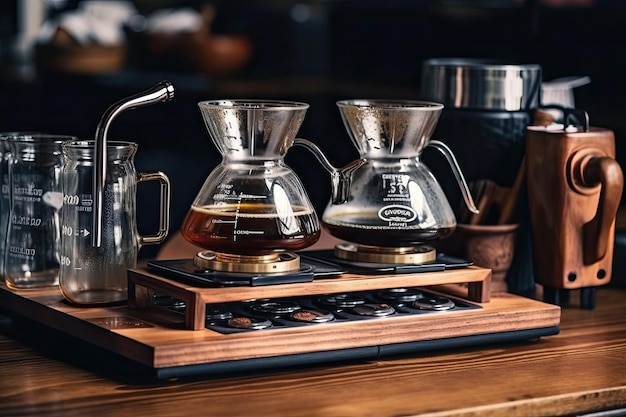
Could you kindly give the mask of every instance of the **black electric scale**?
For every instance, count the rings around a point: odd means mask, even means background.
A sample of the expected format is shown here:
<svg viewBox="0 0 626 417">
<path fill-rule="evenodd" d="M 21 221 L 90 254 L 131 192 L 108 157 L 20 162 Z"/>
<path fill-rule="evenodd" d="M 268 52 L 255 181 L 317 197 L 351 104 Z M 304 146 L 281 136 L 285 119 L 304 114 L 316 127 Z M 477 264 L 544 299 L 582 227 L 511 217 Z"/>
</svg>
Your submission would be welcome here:
<svg viewBox="0 0 626 417">
<path fill-rule="evenodd" d="M 259 286 L 309 282 L 317 279 L 338 277 L 345 273 L 368 274 L 403 274 L 442 271 L 470 266 L 472 261 L 444 254 L 437 254 L 435 261 L 422 264 L 408 265 L 364 262 L 337 258 L 332 250 L 318 250 L 314 251 L 300 252 L 300 266 L 298 270 L 280 273 L 251 273 L 220 271 L 206 269 L 197 267 L 192 259 L 157 260 L 149 261 L 147 267 L 149 271 L 188 283 L 205 287 L 218 286 Z"/>
</svg>

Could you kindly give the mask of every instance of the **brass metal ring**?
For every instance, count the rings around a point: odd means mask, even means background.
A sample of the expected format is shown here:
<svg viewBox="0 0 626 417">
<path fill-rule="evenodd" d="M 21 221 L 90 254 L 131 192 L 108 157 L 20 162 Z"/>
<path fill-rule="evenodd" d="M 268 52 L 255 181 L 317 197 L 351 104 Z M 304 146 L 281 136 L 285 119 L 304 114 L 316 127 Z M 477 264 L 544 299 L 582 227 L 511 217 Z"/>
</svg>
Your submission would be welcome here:
<svg viewBox="0 0 626 417">
<path fill-rule="evenodd" d="M 256 256 L 252 255 L 242 255 L 226 254 L 210 251 L 203 251 L 196 254 L 194 261 L 194 265 L 199 268 L 218 271 L 242 273 L 278 273 L 294 271 L 300 269 L 300 257 L 294 253 L 288 252 L 281 252 L 273 254 Z"/>
<path fill-rule="evenodd" d="M 349 243 L 342 243 L 335 246 L 335 254 L 338 258 L 355 261 L 392 264 L 408 264 L 417 265 L 427 263 L 436 260 L 436 249 L 428 245 L 422 245 L 410 247 L 404 247 L 392 248 L 388 247 L 382 248 L 371 246 L 361 245 L 357 245 Z"/>
</svg>

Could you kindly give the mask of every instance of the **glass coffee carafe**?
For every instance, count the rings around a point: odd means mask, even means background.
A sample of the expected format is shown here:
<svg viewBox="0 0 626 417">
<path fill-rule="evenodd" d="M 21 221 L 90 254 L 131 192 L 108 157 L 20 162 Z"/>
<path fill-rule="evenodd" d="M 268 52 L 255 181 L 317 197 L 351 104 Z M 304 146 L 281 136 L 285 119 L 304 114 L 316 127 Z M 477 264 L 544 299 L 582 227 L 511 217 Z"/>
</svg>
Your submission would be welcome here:
<svg viewBox="0 0 626 417">
<path fill-rule="evenodd" d="M 194 262 L 198 267 L 235 272 L 280 272 L 299 268 L 299 259 L 292 252 L 313 245 L 320 237 L 319 220 L 299 178 L 284 162 L 285 155 L 292 145 L 309 105 L 304 103 L 266 100 L 217 100 L 200 102 L 199 107 L 211 139 L 222 156 L 222 161 L 209 175 L 195 199 L 182 225 L 181 233 L 186 240 L 206 250 L 197 255 Z"/>
<path fill-rule="evenodd" d="M 464 178 L 452 153 L 444 143 L 430 139 L 444 105 L 437 103 L 417 101 L 369 100 L 344 100 L 337 103 L 344 124 L 354 145 L 360 154 L 360 158 L 339 169 L 332 166 L 318 147 L 306 139 L 296 139 L 295 144 L 309 149 L 331 174 L 332 197 L 322 216 L 322 224 L 333 236 L 357 245 L 339 245 L 340 257 L 395 263 L 420 263 L 435 260 L 435 250 L 426 243 L 450 236 L 456 227 L 456 219 L 442 188 L 431 171 L 420 159 L 421 152 L 428 146 L 434 147 L 446 157 L 458 182 L 468 208 L 473 212 L 477 211 Z M 361 256 L 355 252 L 367 254 Z"/>
</svg>

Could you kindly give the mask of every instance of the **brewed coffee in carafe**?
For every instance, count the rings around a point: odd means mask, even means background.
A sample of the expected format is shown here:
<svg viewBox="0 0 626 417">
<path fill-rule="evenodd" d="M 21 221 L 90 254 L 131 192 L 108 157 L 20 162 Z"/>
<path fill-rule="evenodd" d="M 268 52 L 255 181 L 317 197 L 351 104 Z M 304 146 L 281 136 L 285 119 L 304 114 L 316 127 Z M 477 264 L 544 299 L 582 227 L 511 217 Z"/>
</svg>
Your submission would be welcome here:
<svg viewBox="0 0 626 417">
<path fill-rule="evenodd" d="M 318 218 L 299 178 L 284 162 L 284 157 L 291 146 L 304 118 L 308 104 L 295 102 L 264 100 L 216 100 L 199 102 L 199 106 L 210 137 L 222 156 L 222 161 L 210 174 L 192 204 L 181 229 L 182 236 L 191 243 L 216 254 L 204 254 L 200 259 L 220 259 L 209 266 L 222 267 L 231 260 L 235 263 L 273 262 L 281 252 L 303 249 L 315 243 L 320 237 L 320 227 Z M 276 267 L 270 267 L 268 271 L 276 271 Z"/>
</svg>

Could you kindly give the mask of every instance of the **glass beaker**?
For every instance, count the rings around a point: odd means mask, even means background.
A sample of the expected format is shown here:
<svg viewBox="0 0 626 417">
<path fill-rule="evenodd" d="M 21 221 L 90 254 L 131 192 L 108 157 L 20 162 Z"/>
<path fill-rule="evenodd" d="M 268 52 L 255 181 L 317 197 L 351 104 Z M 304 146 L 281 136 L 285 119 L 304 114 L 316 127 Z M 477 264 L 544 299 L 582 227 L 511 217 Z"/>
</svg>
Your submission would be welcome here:
<svg viewBox="0 0 626 417">
<path fill-rule="evenodd" d="M 8 169 L 8 162 L 10 154 L 8 139 L 14 134 L 8 133 L 2 133 L 0 136 L 0 217 L 0 255 L 0 275 L 4 276 L 4 271 L 6 239 L 10 206 L 10 199 Z"/>
<path fill-rule="evenodd" d="M 62 147 L 66 161 L 62 171 L 61 180 L 63 193 L 61 215 L 61 237 L 59 282 L 62 294 L 70 302 L 81 305 L 97 305 L 124 302 L 127 298 L 127 269 L 135 268 L 139 250 L 142 245 L 157 244 L 166 239 L 169 229 L 170 185 L 168 177 L 163 172 L 137 173 L 133 159 L 138 147 L 135 142 L 109 141 L 106 148 L 107 166 L 103 202 L 102 238 L 100 247 L 95 247 L 92 243 L 94 204 L 93 180 L 95 163 L 95 148 L 93 140 L 65 142 Z M 137 230 L 136 209 L 137 183 L 154 180 L 160 182 L 159 229 L 155 235 L 140 235 Z"/>
<path fill-rule="evenodd" d="M 273 254 L 282 251 L 293 251 L 310 246 L 320 238 L 320 227 L 318 218 L 299 178 L 284 162 L 285 155 L 292 144 L 309 106 L 305 103 L 265 100 L 218 100 L 200 102 L 199 106 L 210 137 L 222 156 L 222 163 L 211 172 L 194 201 L 183 223 L 181 230 L 183 237 L 193 244 L 205 249 L 228 254 L 258 256 Z"/>
<path fill-rule="evenodd" d="M 8 170 L 9 159 L 11 154 L 9 144 L 11 138 L 27 135 L 37 134 L 37 132 L 4 132 L 0 134 L 0 223 L 0 276 L 4 277 L 5 271 L 5 256 L 6 242 L 10 205 L 10 186 Z"/>
<path fill-rule="evenodd" d="M 59 213 L 62 203 L 62 193 L 60 181 L 60 175 L 64 160 L 61 149 L 62 141 L 77 139 L 71 136 L 28 133 L 7 137 L 10 155 L 8 165 L 10 196 L 10 206 L 7 230 L 5 261 L 5 281 L 8 287 L 14 289 L 33 288 L 58 285 L 58 273 L 59 267 L 58 248 L 60 240 Z"/>
</svg>

